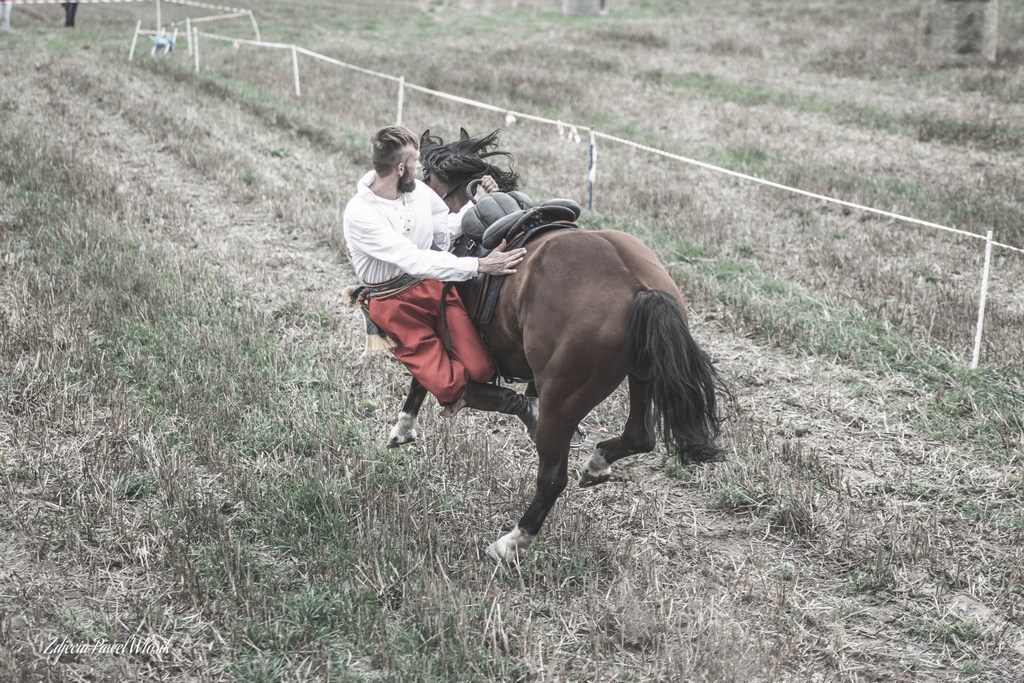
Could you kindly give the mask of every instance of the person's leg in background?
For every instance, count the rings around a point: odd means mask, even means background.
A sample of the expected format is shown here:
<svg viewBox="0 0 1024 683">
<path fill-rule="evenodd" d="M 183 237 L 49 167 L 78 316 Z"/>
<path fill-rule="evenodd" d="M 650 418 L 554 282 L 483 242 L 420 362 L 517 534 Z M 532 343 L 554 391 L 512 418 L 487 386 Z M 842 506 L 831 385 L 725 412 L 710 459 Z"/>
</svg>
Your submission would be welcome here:
<svg viewBox="0 0 1024 683">
<path fill-rule="evenodd" d="M 75 27 L 75 16 L 77 11 L 78 3 L 76 2 L 67 2 L 63 4 L 65 11 L 65 27 Z"/>
</svg>

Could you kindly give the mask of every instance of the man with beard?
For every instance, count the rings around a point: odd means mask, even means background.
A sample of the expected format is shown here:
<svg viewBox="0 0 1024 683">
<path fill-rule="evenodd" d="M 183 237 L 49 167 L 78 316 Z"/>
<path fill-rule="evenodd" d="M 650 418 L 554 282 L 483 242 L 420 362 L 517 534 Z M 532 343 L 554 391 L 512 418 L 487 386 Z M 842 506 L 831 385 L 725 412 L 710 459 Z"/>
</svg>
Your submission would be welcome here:
<svg viewBox="0 0 1024 683">
<path fill-rule="evenodd" d="M 392 352 L 444 408 L 442 415 L 451 416 L 464 406 L 518 416 L 532 434 L 536 424 L 537 402 L 504 387 L 487 384 L 497 375 L 495 366 L 456 290 L 446 290 L 442 282 L 467 280 L 479 274 L 510 275 L 521 262 L 526 250 L 521 248 L 508 251 L 504 242 L 484 258 L 458 257 L 447 251 L 453 239 L 461 234 L 461 220 L 470 203 L 460 213 L 450 214 L 445 202 L 427 185 L 416 179 L 419 163 L 419 142 L 408 128 L 392 125 L 379 130 L 371 139 L 373 169 L 359 180 L 356 195 L 347 203 L 343 217 L 343 231 L 352 262 L 363 284 L 361 298 L 370 321 L 393 342 Z M 499 189 L 495 180 L 485 175 L 476 191 L 478 196 Z"/>
</svg>

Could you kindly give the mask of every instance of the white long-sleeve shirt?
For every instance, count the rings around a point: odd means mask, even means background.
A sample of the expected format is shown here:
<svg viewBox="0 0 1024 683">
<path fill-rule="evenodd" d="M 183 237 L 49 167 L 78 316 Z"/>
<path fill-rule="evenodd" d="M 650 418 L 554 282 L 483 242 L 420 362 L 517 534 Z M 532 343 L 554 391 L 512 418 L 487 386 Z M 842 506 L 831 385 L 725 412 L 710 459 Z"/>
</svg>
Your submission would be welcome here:
<svg viewBox="0 0 1024 683">
<path fill-rule="evenodd" d="M 357 274 L 365 284 L 378 284 L 408 273 L 418 278 L 446 281 L 460 281 L 469 279 L 477 275 L 478 259 L 471 257 L 457 257 L 447 251 L 453 239 L 461 235 L 461 219 L 470 204 L 457 214 L 449 213 L 448 207 L 430 187 L 418 180 L 413 191 L 391 200 L 376 195 L 369 187 L 376 177 L 375 172 L 370 170 L 357 184 L 357 194 L 347 203 L 343 216 L 343 230 L 349 252 Z M 431 250 L 432 245 L 441 251 Z"/>
</svg>

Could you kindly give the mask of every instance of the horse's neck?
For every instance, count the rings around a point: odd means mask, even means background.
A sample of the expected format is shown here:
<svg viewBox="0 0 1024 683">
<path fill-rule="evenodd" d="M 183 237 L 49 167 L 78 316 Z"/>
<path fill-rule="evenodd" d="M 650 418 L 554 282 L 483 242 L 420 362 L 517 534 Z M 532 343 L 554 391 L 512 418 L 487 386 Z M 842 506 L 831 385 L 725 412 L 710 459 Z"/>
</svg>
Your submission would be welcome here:
<svg viewBox="0 0 1024 683">
<path fill-rule="evenodd" d="M 451 213 L 458 213 L 470 200 L 462 194 L 464 193 L 457 193 L 449 197 L 445 201 Z"/>
</svg>

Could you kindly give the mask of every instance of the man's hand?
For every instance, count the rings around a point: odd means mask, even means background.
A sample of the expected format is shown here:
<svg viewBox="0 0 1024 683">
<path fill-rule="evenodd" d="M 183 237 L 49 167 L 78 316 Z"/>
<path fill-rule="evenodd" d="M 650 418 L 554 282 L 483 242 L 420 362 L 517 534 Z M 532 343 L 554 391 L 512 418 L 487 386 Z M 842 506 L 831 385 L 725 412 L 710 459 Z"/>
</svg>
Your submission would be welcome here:
<svg viewBox="0 0 1024 683">
<path fill-rule="evenodd" d="M 499 187 L 496 181 L 489 175 L 483 175 L 476 189 L 474 197 L 478 199 L 489 193 L 498 191 Z"/>
<path fill-rule="evenodd" d="M 520 264 L 526 253 L 526 248 L 517 248 L 506 252 L 507 241 L 503 240 L 501 244 L 486 256 L 480 259 L 478 263 L 478 272 L 493 275 L 508 275 L 516 272 L 515 268 Z"/>
</svg>

